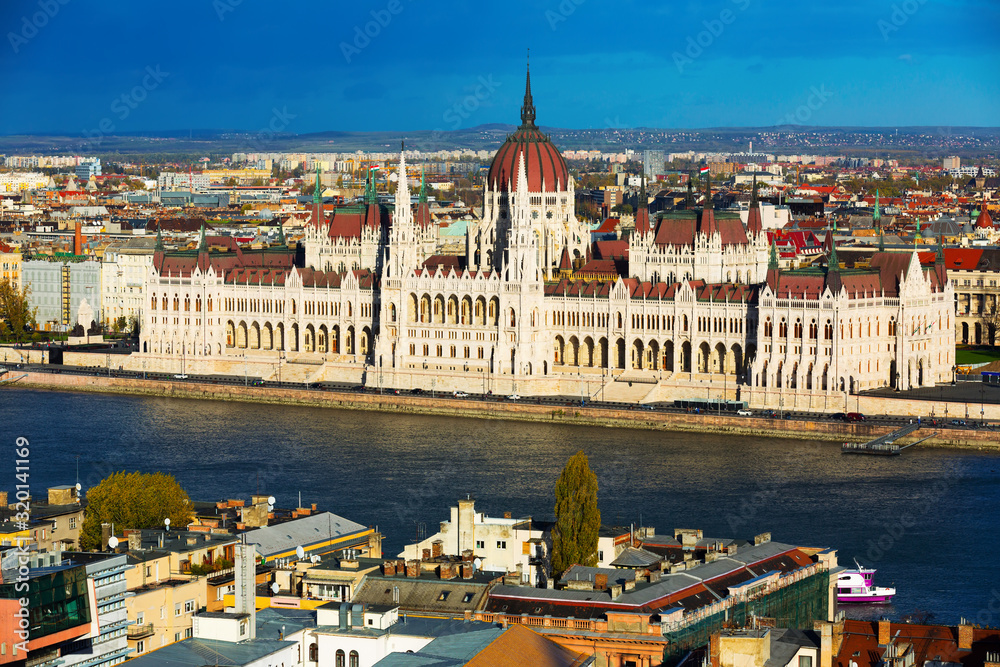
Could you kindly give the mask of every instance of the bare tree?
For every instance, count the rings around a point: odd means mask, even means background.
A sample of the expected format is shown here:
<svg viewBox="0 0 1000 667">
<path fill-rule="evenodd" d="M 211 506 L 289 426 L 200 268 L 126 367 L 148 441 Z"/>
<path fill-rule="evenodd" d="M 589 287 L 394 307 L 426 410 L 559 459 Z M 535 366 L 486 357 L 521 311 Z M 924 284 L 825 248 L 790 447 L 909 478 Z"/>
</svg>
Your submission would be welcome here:
<svg viewBox="0 0 1000 667">
<path fill-rule="evenodd" d="M 998 305 L 998 300 L 995 295 L 992 300 L 988 300 L 984 296 L 984 302 L 981 307 L 979 319 L 990 345 L 996 345 L 996 339 L 998 330 L 1000 330 L 1000 305 Z"/>
</svg>

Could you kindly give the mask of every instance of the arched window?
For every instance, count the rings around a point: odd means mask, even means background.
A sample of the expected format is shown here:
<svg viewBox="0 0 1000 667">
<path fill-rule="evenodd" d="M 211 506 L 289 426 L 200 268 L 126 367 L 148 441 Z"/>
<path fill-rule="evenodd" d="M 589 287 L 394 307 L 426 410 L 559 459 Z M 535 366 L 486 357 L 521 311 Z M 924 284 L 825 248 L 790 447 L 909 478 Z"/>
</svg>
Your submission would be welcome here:
<svg viewBox="0 0 1000 667">
<path fill-rule="evenodd" d="M 338 649 L 335 655 L 335 667 L 346 667 L 345 653 L 342 649 Z"/>
<path fill-rule="evenodd" d="M 315 641 L 309 645 L 309 661 L 314 662 L 318 662 L 318 645 Z"/>
<path fill-rule="evenodd" d="M 827 320 L 825 324 L 824 331 L 824 336 L 825 340 L 833 340 L 834 329 L 831 321 Z"/>
<path fill-rule="evenodd" d="M 810 323 L 809 328 L 809 338 L 815 340 L 818 335 L 818 329 L 817 325 L 816 320 L 812 319 Z"/>
<path fill-rule="evenodd" d="M 783 317 L 779 323 L 779 334 L 778 334 L 780 338 L 787 338 L 788 333 L 787 324 Z"/>
<path fill-rule="evenodd" d="M 359 655 L 357 651 L 350 651 L 350 658 L 349 667 L 359 667 Z"/>
<path fill-rule="evenodd" d="M 802 339 L 802 325 L 800 320 L 796 319 L 794 326 L 794 337 L 798 339 Z"/>
<path fill-rule="evenodd" d="M 764 328 L 764 337 L 771 337 L 773 334 L 773 326 L 769 317 L 765 319 Z"/>
</svg>

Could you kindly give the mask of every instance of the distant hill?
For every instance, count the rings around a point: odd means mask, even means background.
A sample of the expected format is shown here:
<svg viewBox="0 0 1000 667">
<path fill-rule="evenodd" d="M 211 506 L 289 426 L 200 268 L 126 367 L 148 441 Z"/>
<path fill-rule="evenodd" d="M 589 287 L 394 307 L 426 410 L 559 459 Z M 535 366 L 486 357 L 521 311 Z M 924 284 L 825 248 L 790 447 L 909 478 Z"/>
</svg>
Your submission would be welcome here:
<svg viewBox="0 0 1000 667">
<path fill-rule="evenodd" d="M 687 129 L 633 128 L 574 129 L 549 127 L 541 128 L 562 149 L 592 149 L 615 152 L 627 149 L 659 149 L 677 152 L 686 150 L 732 152 L 745 151 L 752 140 L 756 152 L 908 157 L 932 160 L 952 154 L 968 158 L 1000 154 L 1000 127 L 863 127 L 841 126 L 817 127 L 791 125 L 770 127 L 730 127 Z M 441 130 L 364 132 L 332 130 L 302 134 L 264 134 L 235 129 L 196 129 L 123 133 L 94 139 L 80 134 L 55 132 L 24 135 L 0 136 L 0 154 L 43 154 L 68 153 L 109 157 L 147 154 L 166 155 L 196 154 L 222 156 L 238 152 L 297 152 L 394 151 L 403 140 L 409 148 L 428 151 L 443 149 L 495 150 L 517 127 L 512 124 L 491 123 L 455 130 Z"/>
</svg>

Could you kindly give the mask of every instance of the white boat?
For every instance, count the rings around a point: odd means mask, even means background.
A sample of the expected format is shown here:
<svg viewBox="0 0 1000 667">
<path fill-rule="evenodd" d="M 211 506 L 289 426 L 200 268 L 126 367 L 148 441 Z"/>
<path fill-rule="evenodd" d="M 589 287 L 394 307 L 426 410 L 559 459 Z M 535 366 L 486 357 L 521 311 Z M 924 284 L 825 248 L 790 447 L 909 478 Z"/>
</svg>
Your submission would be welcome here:
<svg viewBox="0 0 1000 667">
<path fill-rule="evenodd" d="M 847 603 L 888 603 L 896 593 L 896 589 L 891 587 L 882 587 L 873 585 L 873 577 L 876 570 L 860 566 L 855 559 L 856 570 L 846 570 L 839 574 L 837 582 L 837 601 Z"/>
</svg>

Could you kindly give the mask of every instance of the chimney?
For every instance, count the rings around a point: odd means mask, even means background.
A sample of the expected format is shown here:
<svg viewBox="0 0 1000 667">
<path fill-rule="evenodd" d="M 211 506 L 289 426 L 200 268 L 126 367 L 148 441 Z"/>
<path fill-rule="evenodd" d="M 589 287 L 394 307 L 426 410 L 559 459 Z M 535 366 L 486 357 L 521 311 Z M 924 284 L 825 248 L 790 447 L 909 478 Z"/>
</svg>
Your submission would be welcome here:
<svg viewBox="0 0 1000 667">
<path fill-rule="evenodd" d="M 509 511 L 505 511 L 504 514 L 504 518 L 507 519 L 511 519 L 512 517 L 512 513 Z"/>
<path fill-rule="evenodd" d="M 439 573 L 440 579 L 453 579 L 455 575 L 452 563 L 442 563 L 439 569 Z"/>
<path fill-rule="evenodd" d="M 383 574 L 386 576 L 395 576 L 396 572 L 396 565 L 395 561 L 388 561 L 383 564 Z"/>
<path fill-rule="evenodd" d="M 962 619 L 962 623 L 958 627 L 958 650 L 971 650 L 973 641 L 973 628 L 971 625 L 965 624 L 965 619 Z"/>
<path fill-rule="evenodd" d="M 461 575 L 463 579 L 472 579 L 473 575 L 474 569 L 471 563 L 462 562 L 461 566 Z"/>
<path fill-rule="evenodd" d="M 890 620 L 883 618 L 878 621 L 878 645 L 888 645 L 891 639 L 891 635 Z"/>
<path fill-rule="evenodd" d="M 443 544 L 442 540 L 435 540 L 430 547 L 432 547 L 431 554 L 432 558 L 437 558 L 441 556 L 443 548 Z"/>
<path fill-rule="evenodd" d="M 462 551 L 462 560 L 471 563 L 474 559 L 474 553 L 472 549 L 466 549 Z"/>
<path fill-rule="evenodd" d="M 127 530 L 128 546 L 129 551 L 140 551 L 142 548 L 142 539 L 141 530 L 133 530 L 128 532 Z"/>
<path fill-rule="evenodd" d="M 470 610 L 466 609 L 465 611 L 464 609 L 464 621 L 469 623 L 472 619 L 472 614 L 473 614 L 472 610 Z"/>
<path fill-rule="evenodd" d="M 316 512 L 317 510 L 317 505 L 316 503 L 312 503 L 311 506 L 311 510 L 312 512 Z"/>
<path fill-rule="evenodd" d="M 406 576 L 411 578 L 415 578 L 419 576 L 421 569 L 419 560 L 410 560 L 406 562 Z"/>
<path fill-rule="evenodd" d="M 422 560 L 430 560 L 431 556 L 431 549 L 424 548 L 423 550 L 422 548 Z"/>
<path fill-rule="evenodd" d="M 594 590 L 607 590 L 607 574 L 601 573 L 596 573 L 594 581 Z"/>
<path fill-rule="evenodd" d="M 82 241 L 83 243 L 82 234 L 81 223 L 78 219 L 75 223 L 74 244 L 74 255 L 82 255 Z"/>
<path fill-rule="evenodd" d="M 101 523 L 101 550 L 105 552 L 108 548 L 109 539 L 112 535 L 112 528 L 110 523 Z"/>
<path fill-rule="evenodd" d="M 819 662 L 819 667 L 832 667 L 833 645 L 833 627 L 831 623 L 824 621 L 816 624 L 819 626 L 821 640 Z"/>
</svg>

